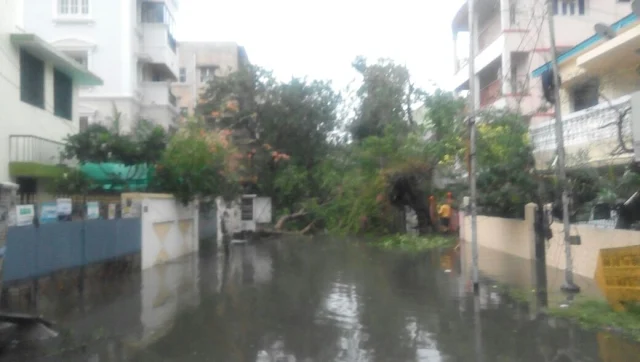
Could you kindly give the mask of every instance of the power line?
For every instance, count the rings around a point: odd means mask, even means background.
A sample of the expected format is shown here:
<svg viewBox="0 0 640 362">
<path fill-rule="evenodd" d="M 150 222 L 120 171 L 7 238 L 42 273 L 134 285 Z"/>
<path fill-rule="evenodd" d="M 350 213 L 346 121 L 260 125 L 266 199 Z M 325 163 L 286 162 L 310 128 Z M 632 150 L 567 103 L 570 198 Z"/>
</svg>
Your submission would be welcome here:
<svg viewBox="0 0 640 362">
<path fill-rule="evenodd" d="M 541 0 L 536 0 L 536 2 L 532 5 L 531 10 L 531 16 L 527 25 L 526 30 L 529 31 L 532 23 L 534 19 L 536 16 L 535 10 L 539 4 Z M 529 38 L 523 35 L 521 40 L 517 48 L 516 47 L 516 51 L 520 51 L 521 50 L 521 46 L 523 45 L 525 40 Z M 542 18 L 544 22 L 544 13 L 542 17 Z M 538 32 L 540 32 L 540 29 L 538 29 Z M 537 44 L 537 39 L 536 42 Z"/>
<path fill-rule="evenodd" d="M 538 46 L 537 45 L 539 41 L 542 30 L 542 27 L 544 23 L 545 16 L 547 15 L 546 10 L 545 10 L 542 15 L 542 19 L 539 26 L 535 23 L 537 31 L 536 36 L 536 38 L 534 42 L 534 46 Z M 527 85 L 530 90 L 531 87 L 531 83 L 529 77 L 530 70 L 532 62 L 533 62 L 534 54 L 532 51 L 529 55 L 529 60 L 528 64 L 526 68 L 527 74 Z M 520 105 L 524 97 L 524 93 L 523 91 L 518 100 L 518 110 L 520 107 Z M 533 20 L 533 15 L 532 18 Z"/>
</svg>

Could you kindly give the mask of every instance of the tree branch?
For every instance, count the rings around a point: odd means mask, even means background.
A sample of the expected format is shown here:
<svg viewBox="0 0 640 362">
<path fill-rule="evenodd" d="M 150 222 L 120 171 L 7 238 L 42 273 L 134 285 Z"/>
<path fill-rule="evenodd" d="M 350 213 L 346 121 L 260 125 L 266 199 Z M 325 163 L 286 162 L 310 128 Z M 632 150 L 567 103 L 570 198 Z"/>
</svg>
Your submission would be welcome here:
<svg viewBox="0 0 640 362">
<path fill-rule="evenodd" d="M 613 155 L 617 155 L 627 153 L 632 153 L 633 149 L 628 147 L 625 143 L 623 136 L 623 123 L 626 116 L 631 110 L 630 106 L 621 111 L 618 107 L 613 105 L 612 101 L 607 97 L 601 93 L 599 93 L 599 97 L 603 99 L 608 103 L 609 109 L 611 109 L 617 113 L 617 119 L 614 121 L 604 125 L 600 127 L 602 129 L 616 124 L 617 130 L 618 146 L 609 154 Z"/>
<path fill-rule="evenodd" d="M 275 230 L 281 230 L 286 222 L 292 220 L 308 215 L 308 213 L 303 209 L 299 211 L 291 214 L 285 215 L 284 215 L 279 219 L 274 227 Z"/>
<path fill-rule="evenodd" d="M 307 233 L 315 226 L 316 222 L 316 220 L 313 220 L 313 221 L 306 226 L 306 227 L 301 230 L 300 229 L 300 234 L 304 234 L 303 235 Z"/>
</svg>

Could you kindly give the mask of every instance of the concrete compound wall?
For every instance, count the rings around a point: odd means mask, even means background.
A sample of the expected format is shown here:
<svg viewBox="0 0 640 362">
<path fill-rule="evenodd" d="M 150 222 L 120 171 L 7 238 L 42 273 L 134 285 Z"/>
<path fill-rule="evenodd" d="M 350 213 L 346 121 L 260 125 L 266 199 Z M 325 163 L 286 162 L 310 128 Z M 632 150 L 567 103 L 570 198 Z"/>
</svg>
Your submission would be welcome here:
<svg viewBox="0 0 640 362">
<path fill-rule="evenodd" d="M 477 216 L 477 239 L 479 245 L 485 247 L 530 260 L 535 259 L 535 236 L 533 227 L 536 208 L 536 204 L 527 204 L 525 208 L 525 219 L 521 220 L 482 216 Z M 640 244 L 640 232 L 636 231 L 613 229 L 604 229 L 589 225 L 571 225 L 571 235 L 579 235 L 581 239 L 581 245 L 571 245 L 574 273 L 587 278 L 593 278 L 594 276 L 600 249 L 622 247 Z M 566 262 L 564 248 L 563 224 L 556 220 L 551 226 L 553 237 L 547 242 L 546 255 L 546 262 L 549 267 L 566 270 Z M 471 217 L 460 211 L 460 238 L 467 242 L 471 240 Z"/>
<path fill-rule="evenodd" d="M 185 206 L 175 200 L 173 196 L 166 194 L 142 194 L 141 207 L 142 236 L 141 267 L 144 269 L 199 251 L 198 203 L 195 202 Z M 123 199 L 127 196 L 123 195 Z"/>
</svg>

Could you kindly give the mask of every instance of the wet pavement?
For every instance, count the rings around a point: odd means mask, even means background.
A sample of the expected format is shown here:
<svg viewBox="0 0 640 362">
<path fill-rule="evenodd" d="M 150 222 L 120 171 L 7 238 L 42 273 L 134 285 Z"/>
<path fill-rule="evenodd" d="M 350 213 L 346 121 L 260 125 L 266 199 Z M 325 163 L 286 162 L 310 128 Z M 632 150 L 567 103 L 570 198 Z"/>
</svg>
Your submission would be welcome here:
<svg viewBox="0 0 640 362">
<path fill-rule="evenodd" d="M 407 255 L 377 250 L 360 243 L 327 239 L 310 241 L 306 239 L 267 242 L 257 245 L 235 245 L 229 259 L 213 254 L 190 257 L 140 273 L 130 273 L 87 283 L 83 293 L 71 290 L 42 292 L 38 299 L 37 312 L 59 322 L 60 337 L 46 342 L 16 345 L 2 357 L 2 361 L 160 361 L 283 362 L 376 361 L 428 361 L 537 362 L 586 361 L 619 362 L 640 361 L 640 349 L 636 344 L 611 336 L 584 330 L 563 321 L 547 318 L 539 314 L 547 296 L 532 292 L 530 301 L 510 297 L 491 281 L 484 283 L 477 298 L 470 294 L 464 264 L 459 263 L 459 252 L 452 251 Z M 489 268 L 485 274 L 491 277 L 505 274 L 495 264 L 509 264 L 512 272 L 504 278 L 516 283 L 529 283 L 532 274 L 520 259 L 485 252 L 479 261 Z M 14 309 L 26 309 L 19 301 L 12 300 Z"/>
</svg>

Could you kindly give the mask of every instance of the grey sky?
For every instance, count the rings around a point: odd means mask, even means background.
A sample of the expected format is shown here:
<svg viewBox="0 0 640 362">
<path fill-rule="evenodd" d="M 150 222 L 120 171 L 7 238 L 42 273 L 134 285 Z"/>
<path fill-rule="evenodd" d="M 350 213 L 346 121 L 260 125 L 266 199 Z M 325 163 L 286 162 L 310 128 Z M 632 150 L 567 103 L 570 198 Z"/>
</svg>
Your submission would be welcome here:
<svg viewBox="0 0 640 362">
<path fill-rule="evenodd" d="M 273 69 L 279 77 L 287 79 L 293 75 L 333 80 L 337 87 L 345 86 L 355 75 L 349 64 L 358 54 L 370 58 L 387 57 L 408 65 L 418 85 L 427 87 L 432 80 L 442 86 L 447 87 L 453 72 L 451 22 L 453 15 L 463 1 L 459 0 L 438 1 L 430 0 L 382 0 L 378 1 L 350 0 L 325 0 L 319 1 L 297 0 L 238 0 L 234 1 L 180 0 L 180 13 L 176 16 L 178 40 L 218 41 L 236 41 L 245 46 L 252 63 Z"/>
</svg>

